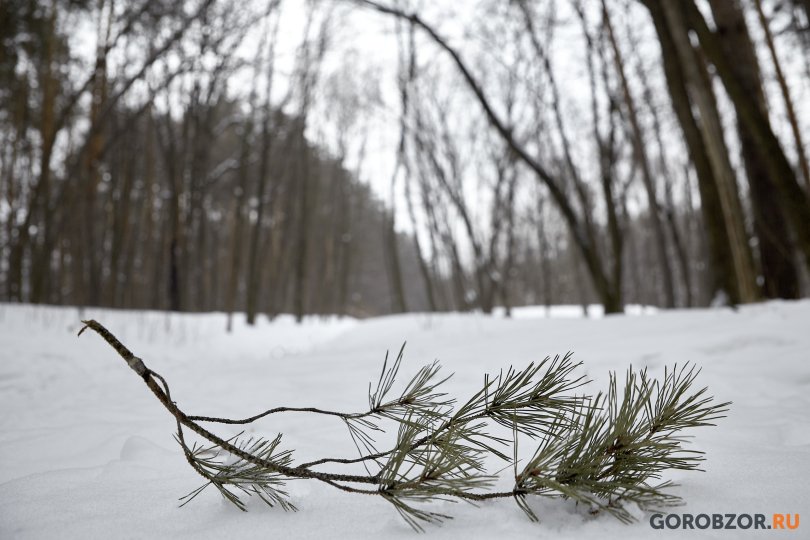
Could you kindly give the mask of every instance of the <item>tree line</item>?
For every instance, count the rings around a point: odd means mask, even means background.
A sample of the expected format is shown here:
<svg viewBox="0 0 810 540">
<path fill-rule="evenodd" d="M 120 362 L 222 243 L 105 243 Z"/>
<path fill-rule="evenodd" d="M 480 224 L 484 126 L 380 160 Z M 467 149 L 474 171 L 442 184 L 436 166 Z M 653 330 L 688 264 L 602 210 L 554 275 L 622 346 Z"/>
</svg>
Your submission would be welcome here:
<svg viewBox="0 0 810 540">
<path fill-rule="evenodd" d="M 409 311 L 492 310 L 528 304 L 600 303 L 609 314 L 632 302 L 669 308 L 806 296 L 810 249 L 810 176 L 803 133 L 802 80 L 810 80 L 810 3 L 805 1 L 711 0 L 704 4 L 658 0 L 479 1 L 463 23 L 407 3 L 364 0 L 286 6 L 279 0 L 246 3 L 229 0 L 112 2 L 8 0 L 0 10 L 0 301 L 190 311 L 245 312 L 250 323 L 261 313 L 368 315 Z M 357 20 L 381 27 L 394 53 L 389 66 L 363 66 L 364 50 L 348 56 L 340 44 Z M 363 181 L 380 109 L 388 132 L 395 133 L 389 177 Z M 295 34 L 292 61 L 279 51 Z M 580 71 L 573 93 L 569 63 Z M 291 32 L 288 11 L 301 15 Z M 450 37 L 462 25 L 465 38 Z"/>
</svg>

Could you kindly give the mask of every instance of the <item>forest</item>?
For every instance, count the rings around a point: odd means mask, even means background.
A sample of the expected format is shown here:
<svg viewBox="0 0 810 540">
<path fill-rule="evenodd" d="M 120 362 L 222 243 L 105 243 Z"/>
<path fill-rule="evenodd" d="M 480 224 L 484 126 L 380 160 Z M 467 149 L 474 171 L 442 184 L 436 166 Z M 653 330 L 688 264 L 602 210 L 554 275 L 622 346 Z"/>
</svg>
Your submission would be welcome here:
<svg viewBox="0 0 810 540">
<path fill-rule="evenodd" d="M 437 539 L 535 538 L 641 540 L 664 528 L 669 538 L 692 540 L 697 529 L 797 530 L 810 502 L 810 375 L 810 0 L 0 0 L 0 411 L 0 538 L 342 538 L 380 540 L 424 532 Z"/>
<path fill-rule="evenodd" d="M 620 313 L 631 303 L 670 309 L 808 297 L 810 258 L 810 0 L 482 0 L 454 2 L 359 0 L 189 0 L 181 2 L 158 0 L 4 0 L 0 6 L 0 302 L 246 314 L 249 324 L 258 316 L 332 314 L 360 317 L 411 311 L 506 311 L 525 305 L 600 304 L 606 313 Z"/>
</svg>

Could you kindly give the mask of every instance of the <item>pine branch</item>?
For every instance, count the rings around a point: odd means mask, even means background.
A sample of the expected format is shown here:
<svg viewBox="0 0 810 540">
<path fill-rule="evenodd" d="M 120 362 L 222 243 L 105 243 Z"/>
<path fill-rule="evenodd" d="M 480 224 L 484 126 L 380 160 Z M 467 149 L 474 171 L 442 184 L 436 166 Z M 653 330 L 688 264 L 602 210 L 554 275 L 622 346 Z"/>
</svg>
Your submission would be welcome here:
<svg viewBox="0 0 810 540">
<path fill-rule="evenodd" d="M 570 380 L 570 374 L 582 364 L 571 361 L 572 353 L 568 352 L 562 359 L 557 355 L 552 361 L 548 357 L 538 364 L 531 363 L 526 369 L 519 371 L 510 366 L 506 373 L 499 374 L 493 393 L 487 397 L 484 411 L 486 416 L 509 429 L 516 425 L 519 431 L 531 437 L 538 437 L 557 420 L 569 415 L 581 405 L 582 397 L 568 395 L 588 382 L 583 376 Z"/>
<path fill-rule="evenodd" d="M 590 397 L 573 394 L 588 382 L 572 373 L 581 365 L 572 361 L 572 354 L 531 364 L 521 371 L 511 367 L 494 377 L 485 376 L 483 386 L 460 406 L 439 389 L 450 377 L 441 378 L 437 361 L 420 369 L 397 396 L 393 391 L 402 362 L 404 346 L 389 367 L 387 354 L 376 386 L 369 385 L 369 410 L 361 413 L 342 413 L 307 407 L 277 407 L 243 420 L 187 415 L 173 402 L 167 380 L 149 368 L 98 322 L 90 320 L 79 333 L 90 327 L 109 343 L 146 384 L 176 421 L 178 441 L 190 466 L 207 481 L 181 499 L 183 506 L 213 485 L 224 498 L 242 510 L 247 510 L 239 495 L 257 496 L 269 505 L 296 511 L 283 485 L 287 479 L 315 479 L 348 493 L 379 496 L 390 502 L 407 523 L 419 532 L 429 523 L 439 524 L 451 516 L 432 511 L 424 505 L 437 501 L 480 501 L 512 497 L 531 520 L 539 520 L 527 501 L 529 496 L 558 497 L 584 504 L 594 512 L 606 512 L 627 523 L 634 519 L 624 506 L 631 502 L 648 511 L 681 503 L 678 497 L 667 492 L 675 485 L 661 479 L 667 469 L 698 470 L 704 453 L 686 448 L 682 430 L 712 425 L 727 412 L 730 402 L 716 404 L 706 389 L 691 389 L 700 371 L 690 365 L 665 371 L 663 380 L 649 380 L 646 371 L 628 371 L 621 390 L 613 373 L 606 393 Z M 294 466 L 291 450 L 280 450 L 281 434 L 272 439 L 235 437 L 226 440 L 199 425 L 199 421 L 244 425 L 278 412 L 305 412 L 338 417 L 344 422 L 360 456 L 356 458 L 325 458 Z M 489 491 L 497 476 L 486 473 L 484 461 L 490 454 L 510 463 L 516 479 L 512 491 Z M 392 421 L 398 428 L 396 444 L 386 451 L 376 451 L 374 435 Z M 313 467 L 329 463 L 345 465 L 361 463 L 367 471 L 365 475 L 315 471 Z M 530 459 L 519 470 L 518 439 L 524 435 L 538 444 Z M 512 428 L 512 440 L 488 433 L 491 424 Z M 210 444 L 186 444 L 184 428 L 192 431 Z M 512 444 L 511 457 L 504 451 Z"/>
<path fill-rule="evenodd" d="M 423 530 L 419 522 L 440 523 L 451 516 L 421 510 L 413 504 L 442 500 L 453 500 L 447 497 L 463 498 L 468 494 L 474 494 L 475 490 L 489 488 L 496 478 L 486 475 L 482 460 L 484 452 L 464 444 L 464 436 L 458 427 L 450 428 L 439 436 L 434 434 L 431 445 L 415 445 L 420 433 L 431 430 L 430 417 L 412 418 L 400 425 L 396 450 L 391 453 L 387 462 L 380 472 L 380 494 L 393 505 L 403 518 L 416 530 Z"/>
<path fill-rule="evenodd" d="M 190 450 L 182 439 L 182 435 L 179 431 L 175 438 L 183 449 L 195 470 L 209 481 L 180 499 L 183 506 L 192 500 L 210 485 L 214 486 L 224 498 L 246 512 L 246 507 L 237 494 L 231 490 L 236 489 L 249 496 L 256 495 L 271 507 L 278 505 L 285 510 L 298 510 L 289 500 L 289 494 L 281 489 L 284 485 L 284 476 L 274 471 L 238 457 L 234 460 L 216 445 L 205 447 L 196 443 Z M 228 441 L 249 454 L 264 460 L 289 466 L 292 461 L 290 450 L 276 452 L 281 440 L 281 434 L 272 440 L 251 437 L 246 440 L 237 440 L 241 434 Z"/>
<path fill-rule="evenodd" d="M 599 394 L 587 405 L 574 412 L 568 420 L 561 418 L 552 425 L 532 458 L 516 477 L 516 489 L 537 495 L 571 498 L 594 509 L 607 511 L 623 521 L 634 520 L 619 502 L 633 502 L 646 511 L 680 504 L 680 498 L 664 492 L 675 485 L 668 482 L 658 483 L 663 472 L 670 469 L 696 470 L 703 459 L 701 452 L 682 448 L 685 440 L 675 435 L 683 429 L 709 425 L 728 411 L 729 402 L 711 405 L 711 398 L 703 397 L 707 388 L 688 394 L 698 372 L 693 368 L 685 367 L 666 372 L 663 382 L 650 382 L 644 369 L 640 372 L 628 371 L 623 390 L 620 395 L 615 375 L 611 374 L 607 396 Z M 524 502 L 518 502 L 531 518 L 536 518 Z"/>
</svg>

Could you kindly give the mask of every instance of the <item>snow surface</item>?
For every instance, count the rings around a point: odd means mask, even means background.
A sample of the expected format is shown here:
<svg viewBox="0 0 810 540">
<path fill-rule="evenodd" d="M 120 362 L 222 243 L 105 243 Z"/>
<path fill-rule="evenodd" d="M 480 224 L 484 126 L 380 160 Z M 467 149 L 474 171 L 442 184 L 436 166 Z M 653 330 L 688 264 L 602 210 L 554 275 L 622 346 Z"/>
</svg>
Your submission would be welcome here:
<svg viewBox="0 0 810 540">
<path fill-rule="evenodd" d="M 673 491 L 687 502 L 677 513 L 799 513 L 810 519 L 810 301 L 749 305 L 736 312 L 726 309 L 660 312 L 598 318 L 547 317 L 544 308 L 519 309 L 512 320 L 475 314 L 405 315 L 363 320 L 309 319 L 299 326 L 286 316 L 250 329 L 239 319 L 232 334 L 226 334 L 223 314 L 185 315 L 107 310 L 0 305 L 0 538 L 413 538 L 417 536 L 382 498 L 347 494 L 313 481 L 292 481 L 287 486 L 300 512 L 288 513 L 250 500 L 248 514 L 238 511 L 211 488 L 182 509 L 176 500 L 201 484 L 173 440 L 174 421 L 110 347 L 90 331 L 77 339 L 80 318 L 95 318 L 112 331 L 151 367 L 169 380 L 174 398 L 187 413 L 245 417 L 275 405 L 314 406 L 346 411 L 362 411 L 367 403 L 368 382 L 377 378 L 386 349 L 396 351 L 407 340 L 401 383 L 424 364 L 438 358 L 447 372 L 456 372 L 446 388 L 461 399 L 481 386 L 483 374 L 571 350 L 584 365 L 580 372 L 592 379 L 590 392 L 604 388 L 609 371 L 646 367 L 660 377 L 664 366 L 691 361 L 704 368 L 697 382 L 708 386 L 718 400 L 734 402 L 728 417 L 716 427 L 694 430 L 694 447 L 707 452 L 706 472 L 675 473 L 670 478 L 681 485 Z M 608 515 L 591 516 L 567 500 L 542 500 L 533 503 L 542 523 L 530 523 L 510 499 L 479 505 L 439 503 L 431 509 L 456 516 L 441 527 L 427 527 L 430 538 L 692 538 L 807 537 L 805 522 L 798 531 L 652 530 L 644 513 L 636 524 L 624 525 Z M 272 437 L 282 431 L 284 448 L 294 448 L 297 461 L 333 455 L 356 455 L 343 424 L 335 419 L 288 413 L 260 420 L 251 433 Z M 222 435 L 233 436 L 237 426 L 213 426 Z M 553 310 L 552 315 L 576 315 L 576 308 Z"/>
</svg>

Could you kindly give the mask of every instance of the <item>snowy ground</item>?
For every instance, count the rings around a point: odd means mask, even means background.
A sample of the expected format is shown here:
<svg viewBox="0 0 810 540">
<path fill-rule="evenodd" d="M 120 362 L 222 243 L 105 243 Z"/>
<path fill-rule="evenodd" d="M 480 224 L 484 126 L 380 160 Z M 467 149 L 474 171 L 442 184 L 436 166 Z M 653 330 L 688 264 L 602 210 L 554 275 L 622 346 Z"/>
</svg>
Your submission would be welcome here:
<svg viewBox="0 0 810 540">
<path fill-rule="evenodd" d="M 664 366 L 691 360 L 704 368 L 698 382 L 709 386 L 720 401 L 734 401 L 730 414 L 717 427 L 696 430 L 695 447 L 707 451 L 706 471 L 672 475 L 686 504 L 675 511 L 694 513 L 797 513 L 810 518 L 810 301 L 771 303 L 732 310 L 675 311 L 589 319 L 565 317 L 546 318 L 544 309 L 522 309 L 513 320 L 469 314 L 395 316 L 368 320 L 309 320 L 300 326 L 285 318 L 250 329 L 239 321 L 233 334 L 226 334 L 223 314 L 170 316 L 164 314 L 90 310 L 80 316 L 96 318 L 170 382 L 174 398 L 188 413 L 245 417 L 275 405 L 316 406 L 347 411 L 363 411 L 369 381 L 377 378 L 384 353 L 407 341 L 403 378 L 437 357 L 454 378 L 447 385 L 451 392 L 464 398 L 479 388 L 485 374 L 571 350 L 585 363 L 582 373 L 593 379 L 592 392 L 604 387 L 609 371 L 648 366 L 653 375 L 662 375 Z M 173 420 L 110 347 L 92 333 L 76 338 L 80 315 L 76 309 L 0 305 L 0 538 L 412 538 L 416 536 L 385 501 L 367 496 L 344 494 L 322 484 L 298 480 L 287 485 L 300 512 L 288 513 L 251 501 L 248 514 L 238 511 L 211 489 L 181 509 L 176 500 L 201 484 L 172 438 Z M 637 524 L 625 525 L 606 515 L 591 517 L 567 501 L 553 500 L 535 503 L 542 523 L 530 523 L 511 500 L 503 500 L 475 506 L 443 503 L 434 509 L 457 518 L 426 531 L 431 538 L 688 538 L 809 537 L 803 522 L 798 531 L 652 530 L 646 515 Z M 280 431 L 297 459 L 354 452 L 344 426 L 335 420 L 291 414 L 263 419 L 254 430 L 269 437 Z M 229 436 L 239 431 L 225 426 L 214 430 Z M 576 313 L 571 309 L 557 311 L 558 316 Z"/>
</svg>

